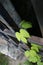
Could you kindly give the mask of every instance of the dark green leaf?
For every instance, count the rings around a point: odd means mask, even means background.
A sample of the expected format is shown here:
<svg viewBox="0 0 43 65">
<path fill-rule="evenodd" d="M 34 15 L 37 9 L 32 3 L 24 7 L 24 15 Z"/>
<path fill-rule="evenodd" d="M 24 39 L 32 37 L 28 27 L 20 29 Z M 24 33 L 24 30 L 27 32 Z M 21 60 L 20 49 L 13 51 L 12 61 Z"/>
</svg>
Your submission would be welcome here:
<svg viewBox="0 0 43 65">
<path fill-rule="evenodd" d="M 23 27 L 22 28 L 28 29 L 26 28 L 32 28 L 32 24 L 31 23 L 24 20 L 19 24 Z"/>
</svg>

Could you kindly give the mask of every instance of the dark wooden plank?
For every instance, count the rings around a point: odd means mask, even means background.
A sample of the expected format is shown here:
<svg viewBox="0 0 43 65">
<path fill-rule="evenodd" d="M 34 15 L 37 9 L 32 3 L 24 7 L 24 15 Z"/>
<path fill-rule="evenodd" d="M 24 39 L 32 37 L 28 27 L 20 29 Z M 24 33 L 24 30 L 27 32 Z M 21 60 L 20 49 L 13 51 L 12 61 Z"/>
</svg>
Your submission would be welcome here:
<svg viewBox="0 0 43 65">
<path fill-rule="evenodd" d="M 32 37 L 28 39 L 28 41 L 34 44 L 37 44 L 43 46 L 43 38 L 41 38 L 36 36 L 32 36 Z"/>
<path fill-rule="evenodd" d="M 12 28 L 16 31 L 20 30 L 19 29 L 15 22 L 13 20 L 8 13 L 4 8 L 0 2 L 0 15 L 4 16 L 3 17 Z"/>
</svg>

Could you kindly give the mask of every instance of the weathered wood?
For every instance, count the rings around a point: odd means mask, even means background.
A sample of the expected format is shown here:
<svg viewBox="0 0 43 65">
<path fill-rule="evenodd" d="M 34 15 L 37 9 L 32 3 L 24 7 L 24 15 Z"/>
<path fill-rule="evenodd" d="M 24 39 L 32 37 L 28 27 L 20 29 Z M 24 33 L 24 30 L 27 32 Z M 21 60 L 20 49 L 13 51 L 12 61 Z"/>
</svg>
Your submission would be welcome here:
<svg viewBox="0 0 43 65">
<path fill-rule="evenodd" d="M 7 22 L 15 31 L 18 31 L 19 29 L 15 22 L 14 20 L 13 22 L 13 19 L 11 17 L 2 5 L 0 2 L 0 14 Z"/>
<path fill-rule="evenodd" d="M 37 37 L 38 36 L 33 36 L 28 39 L 28 40 L 30 43 L 37 44 L 43 46 L 43 38 Z"/>
<path fill-rule="evenodd" d="M 31 0 L 35 13 L 39 24 L 42 35 L 43 37 L 43 0 Z"/>
<path fill-rule="evenodd" d="M 6 22 L 4 18 L 0 15 L 0 21 L 3 23 L 14 33 L 14 31 L 10 25 Z"/>
<path fill-rule="evenodd" d="M 8 13 L 18 26 L 19 28 L 19 24 L 21 20 L 21 19 L 19 15 L 15 9 L 10 1 L 11 0 L 3 0 L 5 1 L 2 0 L 0 1 L 1 3 L 4 7 Z"/>
</svg>

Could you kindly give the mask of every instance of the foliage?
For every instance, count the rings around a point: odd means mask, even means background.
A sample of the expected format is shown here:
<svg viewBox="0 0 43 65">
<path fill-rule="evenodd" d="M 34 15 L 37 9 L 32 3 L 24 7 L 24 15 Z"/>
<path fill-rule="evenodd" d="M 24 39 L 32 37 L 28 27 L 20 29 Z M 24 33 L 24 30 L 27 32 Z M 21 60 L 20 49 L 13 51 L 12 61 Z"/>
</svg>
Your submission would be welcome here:
<svg viewBox="0 0 43 65">
<path fill-rule="evenodd" d="M 40 61 L 41 61 L 41 56 L 36 52 L 39 52 L 39 48 L 40 50 L 41 46 L 35 44 L 31 44 L 31 49 L 30 50 L 25 52 L 25 56 L 29 58 L 28 59 L 30 62 L 37 63 Z"/>
<path fill-rule="evenodd" d="M 29 50 L 25 51 L 25 56 L 28 57 L 29 57 L 29 51 L 27 51 Z"/>
<path fill-rule="evenodd" d="M 43 65 L 43 62 L 39 61 L 38 63 L 37 61 L 37 65 Z"/>
<path fill-rule="evenodd" d="M 41 62 L 41 57 L 38 53 L 41 48 L 41 46 L 31 43 L 31 48 L 28 52 L 28 50 L 24 52 L 26 53 L 24 53 L 28 60 L 23 64 L 26 65 L 32 65 L 31 62 L 33 63 L 37 63 L 37 65 L 43 65 L 43 62 Z M 24 20 L 19 24 L 23 27 L 21 28 L 25 28 L 24 29 L 20 29 L 20 31 L 18 32 L 16 32 L 16 37 L 18 40 L 24 42 L 22 43 L 27 43 L 28 45 L 27 41 L 28 40 L 26 39 L 31 37 L 29 33 L 25 30 L 26 29 L 33 27 L 32 26 L 30 22 L 28 24 L 28 22 Z"/>
<path fill-rule="evenodd" d="M 30 38 L 30 34 L 25 30 L 24 29 L 20 29 L 20 31 L 21 35 L 25 37 L 26 38 Z"/>
<path fill-rule="evenodd" d="M 32 65 L 34 64 L 30 63 L 27 59 L 23 64 L 24 65 Z"/>
<path fill-rule="evenodd" d="M 28 51 L 29 54 L 28 55 L 28 60 L 31 62 L 35 63 L 40 60 L 40 56 L 33 50 Z M 25 51 L 25 55 L 26 57 L 26 53 Z"/>
<path fill-rule="evenodd" d="M 21 20 L 20 26 L 21 24 L 22 28 L 29 29 L 27 28 L 32 28 L 32 24 L 30 22 L 23 20 L 22 22 Z"/>
<path fill-rule="evenodd" d="M 17 41 L 22 41 L 23 43 L 27 43 L 27 39 L 25 38 L 30 38 L 30 34 L 25 30 L 24 29 L 20 29 L 20 32 L 16 32 L 16 34 L 15 34 L 17 39 L 19 40 Z"/>
<path fill-rule="evenodd" d="M 21 39 L 20 33 L 18 32 L 15 33 L 17 39 L 18 39 L 19 42 Z"/>
<path fill-rule="evenodd" d="M 31 49 L 37 52 L 39 52 L 39 48 L 40 50 L 42 46 L 38 45 L 32 43 L 31 46 L 32 46 Z"/>
<path fill-rule="evenodd" d="M 0 65 L 8 65 L 8 59 L 5 55 L 0 53 Z"/>
</svg>

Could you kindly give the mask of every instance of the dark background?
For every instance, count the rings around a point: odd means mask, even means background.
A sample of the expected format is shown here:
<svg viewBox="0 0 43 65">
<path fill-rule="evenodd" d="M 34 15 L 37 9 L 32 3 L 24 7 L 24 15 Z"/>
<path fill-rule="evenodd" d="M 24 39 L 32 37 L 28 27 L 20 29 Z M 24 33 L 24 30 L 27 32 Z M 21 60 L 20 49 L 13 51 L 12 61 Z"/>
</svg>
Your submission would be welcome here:
<svg viewBox="0 0 43 65">
<path fill-rule="evenodd" d="M 30 34 L 38 36 L 42 37 L 40 36 L 42 36 L 41 33 L 38 22 L 36 17 L 35 12 L 33 8 L 33 6 L 31 2 L 31 0 L 10 0 L 15 8 L 16 10 L 19 14 L 23 21 L 24 18 L 26 21 L 30 21 L 31 22 L 33 26 L 32 29 L 27 30 L 30 32 Z"/>
</svg>

